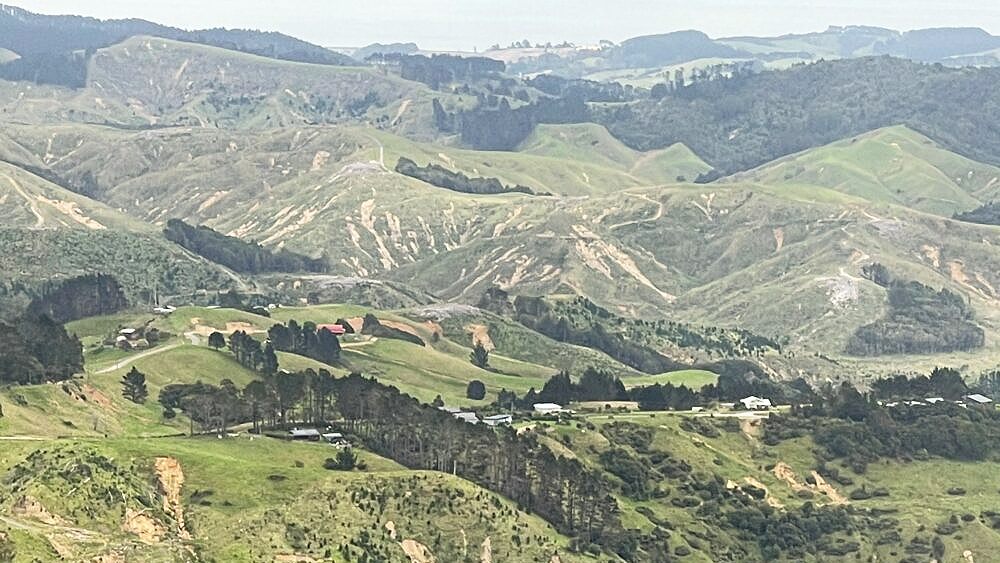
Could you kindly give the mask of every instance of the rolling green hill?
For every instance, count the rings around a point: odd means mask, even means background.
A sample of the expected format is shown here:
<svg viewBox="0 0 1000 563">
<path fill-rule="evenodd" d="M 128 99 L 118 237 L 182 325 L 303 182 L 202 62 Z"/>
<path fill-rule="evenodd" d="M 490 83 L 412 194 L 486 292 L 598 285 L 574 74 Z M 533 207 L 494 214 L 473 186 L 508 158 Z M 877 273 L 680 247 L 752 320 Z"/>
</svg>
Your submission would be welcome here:
<svg viewBox="0 0 1000 563">
<path fill-rule="evenodd" d="M 30 302 L 69 277 L 98 272 L 114 275 L 132 304 L 125 312 L 66 323 L 83 345 L 84 372 L 58 383 L 0 388 L 0 554 L 13 542 L 16 562 L 172 563 L 621 563 L 986 561 L 1000 549 L 994 409 L 941 404 L 941 410 L 887 412 L 840 382 L 866 389 L 874 378 L 949 367 L 933 377 L 971 382 L 1000 363 L 1000 227 L 965 223 L 950 216 L 1000 199 L 1000 169 L 948 151 L 945 146 L 993 163 L 993 71 L 948 69 L 873 57 L 757 74 L 721 65 L 746 59 L 778 68 L 795 61 L 863 55 L 896 33 L 850 27 L 810 35 L 715 40 L 693 32 L 640 39 L 595 55 L 578 70 L 651 84 L 686 63 L 662 46 L 691 47 L 704 79 L 655 93 L 578 81 L 531 81 L 488 73 L 471 85 L 439 83 L 430 69 L 415 73 L 434 87 L 399 78 L 392 64 L 348 68 L 296 62 L 141 35 L 95 51 L 79 89 L 0 80 L 0 316 L 11 359 L 22 351 L 43 370 L 50 327 L 17 318 Z M 265 254 L 245 243 L 307 255 L 310 271 L 239 275 L 167 241 L 161 230 L 171 218 L 233 237 L 239 260 L 198 249 L 242 271 L 257 272 Z M 516 407 L 511 391 L 530 409 L 535 397 L 587 398 L 571 421 L 520 413 L 513 429 L 466 425 L 432 404 L 474 410 L 481 416 Z M 530 193 L 476 194 L 445 188 L 394 171 L 403 158 L 433 171 L 529 187 Z M 777 403 L 810 394 L 803 381 L 825 396 L 807 407 L 782 405 L 767 413 L 736 413 L 719 402 L 768 388 Z M 255 432 L 262 423 L 274 437 L 305 423 L 347 435 L 358 460 L 329 444 L 282 441 Z M 460 137 L 488 142 L 505 118 L 523 141 L 512 152 L 461 149 Z M 270 348 L 268 329 L 291 322 L 351 324 L 336 346 L 323 332 L 274 329 Z M 122 381 L 133 368 L 145 375 L 146 401 L 126 399 Z M 699 411 L 629 412 L 640 405 L 679 404 L 697 395 Z M 915 49 L 939 33 L 903 37 L 884 48 Z M 545 89 L 594 99 L 586 106 L 541 97 Z M 604 124 L 543 124 L 590 116 Z M 752 165 L 758 167 L 709 183 L 699 182 Z M 247 333 L 224 346 L 210 336 Z"/>
<path fill-rule="evenodd" d="M 364 67 L 342 67 L 278 60 L 205 45 L 139 36 L 97 51 L 89 63 L 86 86 L 80 90 L 6 82 L 0 89 L 0 102 L 6 120 L 24 123 L 88 123 L 136 128 L 167 125 L 240 127 L 257 129 L 317 123 L 365 122 L 402 133 L 418 136 L 431 134 L 431 96 L 427 87 Z"/>
<path fill-rule="evenodd" d="M 783 158 L 763 166 L 731 177 L 732 181 L 749 181 L 775 186 L 790 184 L 818 185 L 876 202 L 888 202 L 931 213 L 948 216 L 975 208 L 1000 197 L 1000 169 L 973 161 L 944 149 L 926 137 L 903 126 L 883 129 Z"/>
<path fill-rule="evenodd" d="M 246 286 L 242 280 L 226 270 L 188 252 L 164 239 L 155 227 L 89 198 L 61 187 L 8 163 L 0 162 L 0 216 L 4 224 L 0 231 L 0 242 L 6 250 L 0 257 L 0 300 L 8 313 L 22 309 L 46 282 L 93 273 L 113 273 L 118 277 L 127 296 L 136 303 L 150 302 L 157 293 L 164 295 L 189 294 L 202 290 Z"/>
<path fill-rule="evenodd" d="M 558 293 L 581 294 L 620 314 L 673 319 L 711 326 L 741 326 L 825 354 L 841 354 L 851 333 L 884 308 L 886 293 L 861 277 L 861 267 L 876 260 L 906 278 L 968 297 L 988 333 L 994 330 L 995 259 L 987 247 L 996 236 L 990 227 L 946 228 L 951 223 L 920 211 L 943 212 L 993 197 L 992 168 L 955 156 L 905 128 L 892 128 L 797 155 L 745 175 L 709 185 L 674 184 L 653 188 L 640 188 L 639 171 L 662 166 L 657 172 L 641 172 L 649 180 L 670 180 L 672 162 L 698 160 L 682 147 L 644 155 L 627 149 L 598 127 L 543 126 L 522 153 L 487 153 L 416 142 L 388 133 L 355 128 L 300 127 L 258 131 L 227 131 L 172 128 L 136 133 L 92 126 L 62 125 L 49 128 L 14 126 L 5 131 L 4 158 L 23 162 L 151 223 L 177 216 L 230 234 L 317 257 L 326 254 L 335 274 L 356 278 L 378 277 L 415 289 L 360 299 L 394 308 L 451 300 L 474 304 L 490 286 L 535 295 Z M 445 190 L 387 170 L 398 155 L 554 192 L 561 196 L 471 195 Z M 321 275 L 311 282 L 292 275 L 261 280 L 263 288 L 312 303 L 358 297 L 354 293 L 323 292 Z M 834 365 L 800 358 L 797 367 L 781 364 L 774 367 L 781 374 L 806 373 L 822 378 Z M 190 282 L 184 290 L 222 286 Z"/>
<path fill-rule="evenodd" d="M 239 562 L 304 561 L 351 562 L 378 555 L 380 562 L 411 562 L 408 553 L 429 553 L 441 560 L 478 561 L 484 552 L 502 561 L 548 561 L 557 551 L 566 562 L 594 561 L 568 552 L 568 542 L 537 517 L 518 511 L 511 503 L 448 474 L 408 471 L 385 459 L 360 451 L 365 471 L 335 472 L 323 469 L 324 460 L 337 451 L 325 444 L 299 444 L 242 437 L 227 440 L 170 438 L 87 441 L 15 442 L 6 447 L 0 468 L 18 487 L 0 500 L 5 515 L 0 526 L 9 530 L 18 552 L 17 561 L 65 559 L 117 561 L 125 552 L 132 561 L 200 561 L 211 559 Z M 112 488 L 119 497 L 108 502 L 105 491 Z M 519 535 L 534 540 L 519 542 Z"/>
<path fill-rule="evenodd" d="M 643 153 L 630 148 L 614 137 L 602 126 L 594 124 L 558 125 L 538 125 L 535 130 L 519 147 L 520 152 L 577 161 L 602 164 L 609 167 L 622 169 L 653 184 L 674 183 L 681 177 L 691 181 L 712 168 L 681 143 L 667 148 Z"/>
<path fill-rule="evenodd" d="M 110 229 L 146 233 L 155 232 L 149 225 L 109 208 L 105 205 L 51 183 L 22 169 L 0 161 L 0 216 L 5 227 L 60 228 L 86 229 L 98 231 Z"/>
</svg>

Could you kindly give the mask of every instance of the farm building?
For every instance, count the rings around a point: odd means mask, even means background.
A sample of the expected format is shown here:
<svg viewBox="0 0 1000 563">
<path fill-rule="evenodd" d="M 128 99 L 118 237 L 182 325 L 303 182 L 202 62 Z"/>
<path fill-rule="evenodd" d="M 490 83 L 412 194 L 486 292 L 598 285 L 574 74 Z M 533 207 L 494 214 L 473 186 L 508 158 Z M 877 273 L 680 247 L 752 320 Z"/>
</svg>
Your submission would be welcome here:
<svg viewBox="0 0 1000 563">
<path fill-rule="evenodd" d="M 551 403 L 535 403 L 533 406 L 534 410 L 537 414 L 546 415 L 557 414 L 567 412 L 563 407 L 557 404 Z"/>
<path fill-rule="evenodd" d="M 319 441 L 322 437 L 320 432 L 316 428 L 296 429 L 288 430 L 288 438 L 292 440 L 302 440 Z"/>
<path fill-rule="evenodd" d="M 966 404 L 975 405 L 984 405 L 992 403 L 992 399 L 989 398 L 981 394 L 971 394 L 964 397 L 963 398 Z"/>
<path fill-rule="evenodd" d="M 333 334 L 338 336 L 346 334 L 346 330 L 344 326 L 340 324 L 317 324 L 316 326 L 317 330 L 325 329 Z"/>
<path fill-rule="evenodd" d="M 476 413 L 472 412 L 458 412 L 453 414 L 453 416 L 458 419 L 471 424 L 478 424 L 480 421 Z"/>
<path fill-rule="evenodd" d="M 761 398 L 754 396 L 750 396 L 738 401 L 746 410 L 767 410 L 771 408 L 772 404 L 770 400 L 765 398 Z"/>
<path fill-rule="evenodd" d="M 513 416 L 510 414 L 499 414 L 488 416 L 483 418 L 483 421 L 486 425 L 491 426 L 510 425 L 513 421 Z"/>
</svg>

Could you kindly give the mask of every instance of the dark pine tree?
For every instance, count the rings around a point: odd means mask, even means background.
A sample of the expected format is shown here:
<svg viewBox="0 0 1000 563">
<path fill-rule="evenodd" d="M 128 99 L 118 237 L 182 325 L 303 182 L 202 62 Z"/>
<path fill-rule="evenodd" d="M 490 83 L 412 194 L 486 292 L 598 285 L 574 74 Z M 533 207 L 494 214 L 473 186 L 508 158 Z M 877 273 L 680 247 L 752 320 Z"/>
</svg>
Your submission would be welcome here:
<svg viewBox="0 0 1000 563">
<path fill-rule="evenodd" d="M 489 352 L 481 343 L 477 343 L 470 354 L 470 360 L 473 365 L 482 369 L 486 369 L 488 367 L 489 357 Z"/>
<path fill-rule="evenodd" d="M 143 404 L 148 397 L 148 390 L 146 384 L 146 377 L 133 366 L 129 372 L 122 377 L 122 393 L 125 398 L 136 404 Z"/>
</svg>

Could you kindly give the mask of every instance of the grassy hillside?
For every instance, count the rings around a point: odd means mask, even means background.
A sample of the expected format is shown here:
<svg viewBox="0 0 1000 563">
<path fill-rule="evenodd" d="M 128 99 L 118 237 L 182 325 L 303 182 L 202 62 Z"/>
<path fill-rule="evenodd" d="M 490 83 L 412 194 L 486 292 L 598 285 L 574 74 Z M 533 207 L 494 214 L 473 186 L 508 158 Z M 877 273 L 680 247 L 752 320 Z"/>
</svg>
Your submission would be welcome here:
<svg viewBox="0 0 1000 563">
<path fill-rule="evenodd" d="M 277 60 L 204 45 L 139 36 L 97 51 L 90 61 L 86 86 L 80 90 L 6 83 L 0 89 L 0 104 L 6 109 L 5 118 L 23 123 L 64 122 L 119 125 L 131 128 L 155 125 L 180 125 L 264 128 L 315 123 L 364 122 L 415 136 L 431 137 L 431 96 L 427 87 L 363 67 L 340 67 Z"/>
<path fill-rule="evenodd" d="M 48 560 L 71 552 L 73 558 L 114 557 L 126 551 L 130 561 L 219 560 L 246 562 L 316 560 L 344 563 L 374 556 L 381 561 L 410 562 L 405 550 L 424 548 L 438 560 L 479 561 L 485 549 L 499 560 L 548 562 L 552 553 L 561 552 L 564 562 L 588 561 L 565 552 L 567 542 L 536 517 L 516 511 L 509 503 L 466 482 L 447 475 L 406 471 L 392 462 L 361 451 L 365 471 L 335 472 L 323 469 L 323 460 L 336 452 L 330 446 L 241 437 L 234 439 L 125 439 L 84 442 L 15 443 L 0 461 L 0 469 L 22 477 L 22 468 L 56 460 L 69 470 L 37 472 L 20 478 L 17 494 L 0 499 L 18 551 L 17 561 Z M 51 524 L 30 513 L 19 513 L 10 507 L 26 496 L 38 502 Z M 109 485 L 121 493 L 122 500 L 101 501 L 100 494 Z M 144 531 L 142 540 L 119 522 L 135 522 L 131 528 Z M 84 465 L 89 465 L 90 478 L 80 483 Z M 146 514 L 129 519 L 126 510 Z M 518 542 L 515 536 L 522 535 L 536 541 Z M 175 463 L 160 465 L 164 457 Z"/>
<path fill-rule="evenodd" d="M 940 213 L 994 197 L 993 168 L 953 155 L 906 128 L 890 128 L 798 155 L 725 182 L 708 185 L 674 184 L 656 188 L 629 187 L 642 179 L 670 180 L 673 163 L 697 158 L 681 146 L 643 155 L 625 147 L 597 126 L 542 126 L 522 153 L 485 153 L 414 142 L 395 135 L 357 128 L 293 127 L 263 131 L 190 130 L 173 128 L 137 133 L 90 126 L 62 125 L 49 128 L 14 126 L 5 130 L 5 158 L 22 160 L 153 223 L 175 216 L 234 235 L 316 256 L 328 255 L 336 273 L 354 278 L 383 277 L 416 289 L 410 296 L 373 297 L 380 306 L 397 307 L 449 299 L 475 304 L 489 286 L 531 294 L 581 294 L 626 316 L 652 316 L 710 325 L 741 326 L 826 354 L 840 354 L 850 333 L 884 308 L 885 291 L 859 278 L 862 265 L 881 261 L 901 277 L 968 295 L 990 334 L 997 283 L 990 243 L 996 236 L 990 228 L 971 226 L 954 229 L 920 209 Z M 449 191 L 388 171 L 399 156 L 565 194 L 591 194 L 587 197 L 476 196 Z M 265 282 L 274 290 L 308 302 L 354 299 L 354 293 L 327 292 L 293 276 Z M 832 366 L 799 358 L 806 366 L 774 368 L 784 373 L 824 373 Z M 539 363 L 523 346 L 515 346 L 521 356 L 499 352 L 504 356 Z M 571 353 L 550 364 L 573 365 Z"/>
<path fill-rule="evenodd" d="M 594 124 L 552 125 L 542 124 L 518 147 L 520 152 L 568 160 L 599 164 L 613 168 L 618 168 L 654 184 L 673 183 L 682 177 L 690 181 L 712 168 L 681 143 L 659 150 L 640 152 L 630 148 L 614 137 L 602 126 Z"/>
<path fill-rule="evenodd" d="M 151 227 L 105 205 L 51 183 L 22 169 L 0 161 L 0 217 L 5 227 L 64 228 L 99 230 L 114 229 L 148 233 L 154 231 Z"/>
<path fill-rule="evenodd" d="M 598 429 L 551 426 L 534 429 L 550 439 L 555 451 L 569 451 L 593 466 L 602 466 L 601 453 L 615 447 L 622 447 L 644 431 L 650 433 L 649 445 L 627 451 L 665 451 L 675 462 L 680 459 L 690 468 L 656 483 L 667 495 L 643 500 L 625 499 L 623 520 L 641 529 L 653 531 L 663 521 L 670 522 L 670 546 L 684 545 L 692 552 L 685 560 L 712 561 L 733 549 L 751 549 L 740 560 L 762 560 L 753 553 L 755 539 L 726 531 L 723 519 L 705 514 L 703 510 L 681 508 L 674 500 L 691 493 L 690 484 L 718 477 L 729 488 L 751 484 L 766 491 L 766 504 L 790 511 L 810 502 L 815 506 L 844 504 L 860 510 L 879 510 L 894 523 L 890 527 L 886 521 L 851 533 L 850 540 L 859 542 L 859 550 L 842 556 L 822 552 L 824 545 L 843 545 L 842 540 L 817 542 L 821 555 L 797 560 L 853 561 L 858 554 L 864 561 L 875 555 L 881 561 L 896 561 L 912 538 L 917 537 L 928 543 L 935 534 L 945 543 L 946 554 L 960 554 L 969 549 L 977 560 L 1000 547 L 1000 535 L 988 527 L 995 493 L 981 476 L 995 469 L 995 462 L 963 464 L 934 459 L 916 462 L 887 461 L 859 475 L 842 468 L 840 474 L 853 483 L 829 481 L 820 486 L 811 474 L 818 466 L 810 439 L 802 438 L 766 445 L 760 441 L 760 421 L 717 418 L 688 419 L 685 415 L 642 415 L 592 415 L 586 419 Z M 852 490 L 884 488 L 888 496 L 855 501 L 848 498 Z M 934 526 L 965 514 L 973 515 L 970 521 L 959 520 L 958 533 L 934 532 Z M 956 486 L 967 490 L 964 496 L 948 495 L 947 490 Z M 713 541 L 703 541 L 709 528 Z"/>
<path fill-rule="evenodd" d="M 876 202 L 889 202 L 931 213 L 950 216 L 957 212 L 967 211 L 997 198 L 1000 193 L 1000 169 L 970 160 L 942 148 L 926 137 L 902 126 L 884 129 L 793 155 L 732 177 L 733 181 L 751 181 L 774 186 L 793 184 L 819 185 Z"/>
<path fill-rule="evenodd" d="M 13 311 L 18 310 L 37 295 L 38 284 L 45 280 L 55 280 L 93 273 L 115 273 L 127 297 L 136 305 L 152 304 L 154 294 L 166 299 L 172 296 L 183 301 L 199 291 L 213 291 L 235 287 L 245 287 L 245 282 L 233 274 L 199 257 L 193 256 L 158 236 L 108 230 L 72 229 L 25 229 L 0 229 L 0 243 L 8 250 L 0 256 L 0 296 Z"/>
<path fill-rule="evenodd" d="M 161 237 L 155 227 L 94 200 L 52 183 L 19 167 L 0 161 L 0 242 L 6 250 L 0 258 L 0 299 L 12 310 L 17 310 L 35 295 L 35 287 L 45 280 L 54 280 L 90 273 L 114 273 L 121 283 L 127 296 L 137 303 L 150 301 L 154 293 L 165 295 L 194 292 L 199 289 L 217 289 L 243 285 L 242 281 L 222 268 L 192 255 Z"/>
</svg>

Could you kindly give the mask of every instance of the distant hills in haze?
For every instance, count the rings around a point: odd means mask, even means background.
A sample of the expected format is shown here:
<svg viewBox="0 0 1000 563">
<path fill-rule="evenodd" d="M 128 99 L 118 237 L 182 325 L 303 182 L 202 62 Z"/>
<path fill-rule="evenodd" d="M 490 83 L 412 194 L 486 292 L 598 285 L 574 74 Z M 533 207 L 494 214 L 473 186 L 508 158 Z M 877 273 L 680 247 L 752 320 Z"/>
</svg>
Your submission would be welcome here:
<svg viewBox="0 0 1000 563">
<path fill-rule="evenodd" d="M 555 49 L 520 49 L 520 56 L 511 56 L 508 49 L 488 52 L 486 56 L 497 56 L 510 62 L 514 71 L 527 73 L 550 72 L 573 78 L 583 77 L 598 80 L 616 80 L 648 87 L 667 74 L 674 74 L 682 65 L 687 74 L 705 66 L 739 62 L 755 64 L 758 69 L 786 67 L 796 63 L 835 59 L 887 55 L 928 63 L 940 63 L 951 66 L 1000 66 L 1000 38 L 978 28 L 936 28 L 901 32 L 883 28 L 863 26 L 833 27 L 821 32 L 765 37 L 744 36 L 714 39 L 699 31 L 689 30 L 632 38 L 615 45 L 604 44 L 601 48 Z"/>
<path fill-rule="evenodd" d="M 210 29 L 189 31 L 138 19 L 104 20 L 72 15 L 43 15 L 30 12 L 14 6 L 0 4 L 0 48 L 20 56 L 0 66 L 0 77 L 15 80 L 31 80 L 80 87 L 86 78 L 85 66 L 90 54 L 97 49 L 107 47 L 135 36 L 152 36 L 219 47 L 284 60 L 332 65 L 353 64 L 353 59 L 346 56 L 281 33 L 250 30 Z M 0 55 L 0 63 L 11 58 Z"/>
</svg>

